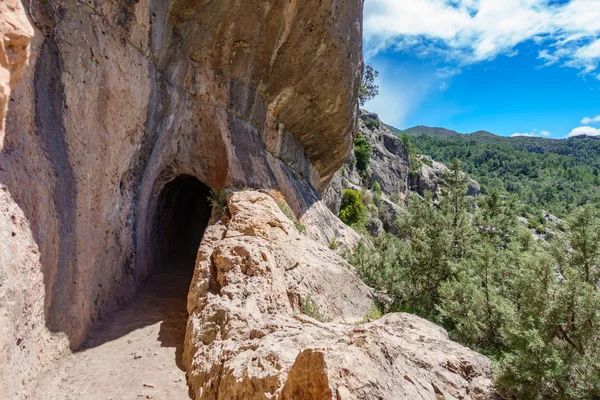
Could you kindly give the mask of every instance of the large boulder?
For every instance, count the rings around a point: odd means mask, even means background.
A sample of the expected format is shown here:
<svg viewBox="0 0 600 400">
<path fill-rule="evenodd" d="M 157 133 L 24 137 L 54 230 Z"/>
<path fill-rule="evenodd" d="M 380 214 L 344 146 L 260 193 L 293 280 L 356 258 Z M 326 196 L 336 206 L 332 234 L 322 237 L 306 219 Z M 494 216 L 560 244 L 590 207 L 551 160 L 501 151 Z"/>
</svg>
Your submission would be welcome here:
<svg viewBox="0 0 600 400">
<path fill-rule="evenodd" d="M 196 399 L 366 399 L 487 399 L 491 391 L 489 359 L 451 341 L 443 329 L 418 317 L 407 314 L 391 314 L 373 322 L 367 322 L 373 303 L 371 291 L 358 279 L 348 264 L 327 248 L 298 233 L 293 224 L 280 210 L 273 199 L 262 193 L 247 191 L 233 194 L 228 201 L 230 216 L 213 218 L 201 245 L 195 274 L 188 300 L 189 317 L 184 357 L 189 383 Z"/>
</svg>

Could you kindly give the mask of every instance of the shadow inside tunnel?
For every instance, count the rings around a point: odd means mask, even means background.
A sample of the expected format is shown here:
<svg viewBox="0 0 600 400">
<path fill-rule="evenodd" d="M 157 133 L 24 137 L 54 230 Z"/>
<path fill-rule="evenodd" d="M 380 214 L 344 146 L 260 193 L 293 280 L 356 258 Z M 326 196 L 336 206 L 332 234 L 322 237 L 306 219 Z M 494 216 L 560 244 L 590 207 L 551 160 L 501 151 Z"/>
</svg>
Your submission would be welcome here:
<svg viewBox="0 0 600 400">
<path fill-rule="evenodd" d="M 187 297 L 194 271 L 197 252 L 212 211 L 209 200 L 210 189 L 195 178 L 188 176 L 181 176 L 166 184 L 159 197 L 158 210 L 153 226 L 154 248 L 147 250 L 152 253 L 157 267 L 128 304 L 97 321 L 84 342 L 76 351 L 83 351 L 120 338 L 135 330 L 159 323 L 160 327 L 157 339 L 163 347 L 174 348 L 176 364 L 181 370 L 185 370 L 182 362 L 183 346 L 187 321 Z"/>
</svg>

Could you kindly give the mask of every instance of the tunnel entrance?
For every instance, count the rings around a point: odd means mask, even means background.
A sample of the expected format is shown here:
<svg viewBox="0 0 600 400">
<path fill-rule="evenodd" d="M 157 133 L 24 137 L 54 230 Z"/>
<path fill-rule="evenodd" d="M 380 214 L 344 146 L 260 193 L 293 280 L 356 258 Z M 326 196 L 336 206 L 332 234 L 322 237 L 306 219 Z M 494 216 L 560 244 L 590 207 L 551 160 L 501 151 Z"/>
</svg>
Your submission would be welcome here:
<svg viewBox="0 0 600 400">
<path fill-rule="evenodd" d="M 151 256 L 150 275 L 143 280 L 136 295 L 129 304 L 100 320 L 88 336 L 76 355 L 69 359 L 64 369 L 67 379 L 88 391 L 91 385 L 98 389 L 98 394 L 91 397 L 132 398 L 140 397 L 140 391 L 149 398 L 188 398 L 188 392 L 182 359 L 188 314 L 187 309 L 187 297 L 194 269 L 197 252 L 212 212 L 209 200 L 210 189 L 194 177 L 180 176 L 165 185 L 156 200 L 151 229 L 151 248 L 146 249 Z M 129 385 L 110 385 L 110 378 L 122 375 L 126 370 Z M 108 385 L 113 389 L 110 393 L 103 392 Z"/>
<path fill-rule="evenodd" d="M 208 199 L 210 192 L 210 188 L 192 176 L 181 176 L 168 183 L 163 189 L 159 197 L 155 238 L 157 244 L 156 249 L 157 253 L 155 259 L 157 272 L 168 270 L 176 270 L 192 274 L 199 245 L 211 215 L 211 207 Z"/>
</svg>

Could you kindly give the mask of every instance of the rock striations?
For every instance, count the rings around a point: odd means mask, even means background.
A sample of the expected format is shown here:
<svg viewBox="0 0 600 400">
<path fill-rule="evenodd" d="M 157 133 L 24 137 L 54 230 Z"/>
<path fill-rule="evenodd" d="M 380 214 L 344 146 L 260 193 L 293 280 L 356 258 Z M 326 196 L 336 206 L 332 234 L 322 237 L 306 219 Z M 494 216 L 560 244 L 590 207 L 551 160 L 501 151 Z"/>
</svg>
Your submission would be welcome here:
<svg viewBox="0 0 600 400">
<path fill-rule="evenodd" d="M 485 398 L 489 391 L 489 360 L 450 341 L 442 329 L 410 315 L 393 314 L 374 322 L 362 322 L 373 306 L 371 292 L 328 245 L 334 240 L 350 248 L 360 237 L 342 224 L 321 200 L 321 194 L 350 152 L 357 123 L 356 102 L 361 73 L 362 0 L 339 1 L 327 0 L 242 2 L 230 0 L 105 1 L 37 0 L 0 2 L 0 194 L 0 393 L 10 399 L 27 399 L 41 374 L 51 374 L 54 359 L 79 347 L 97 319 L 127 304 L 150 275 L 162 268 L 168 230 L 186 213 L 168 211 L 174 183 L 193 178 L 204 189 L 238 188 L 228 197 L 225 216 L 213 216 L 202 239 L 188 300 L 189 319 L 183 354 L 191 393 L 198 399 L 318 399 Z M 401 181 L 378 176 L 386 191 L 404 190 L 406 162 L 398 166 Z M 381 161 L 390 153 L 402 159 L 402 147 L 383 138 Z M 281 191 L 293 213 L 265 192 L 245 188 Z"/>
</svg>

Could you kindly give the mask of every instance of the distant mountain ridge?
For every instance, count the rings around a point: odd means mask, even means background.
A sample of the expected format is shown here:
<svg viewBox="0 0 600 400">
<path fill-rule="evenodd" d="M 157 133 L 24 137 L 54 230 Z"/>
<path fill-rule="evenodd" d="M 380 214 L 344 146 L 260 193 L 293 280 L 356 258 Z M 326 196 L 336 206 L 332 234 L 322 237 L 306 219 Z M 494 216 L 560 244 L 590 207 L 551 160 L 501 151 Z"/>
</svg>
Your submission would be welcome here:
<svg viewBox="0 0 600 400">
<path fill-rule="evenodd" d="M 600 138 L 587 136 L 562 139 L 523 136 L 513 137 L 499 136 L 486 131 L 463 134 L 444 128 L 418 126 L 404 130 L 388 127 L 397 135 L 408 135 L 417 152 L 430 157 L 434 160 L 447 164 L 455 159 L 460 160 L 464 170 L 480 183 L 484 194 L 494 192 L 516 194 L 525 203 L 532 207 L 530 211 L 543 209 L 560 216 L 568 215 L 574 207 L 588 203 L 600 205 Z"/>
<path fill-rule="evenodd" d="M 439 127 L 432 127 L 420 125 L 404 130 L 399 129 L 389 125 L 386 125 L 387 128 L 398 135 L 405 133 L 412 136 L 424 136 L 440 138 L 453 138 L 474 139 L 481 143 L 487 143 L 500 141 L 526 143 L 530 143 L 542 141 L 567 141 L 571 139 L 595 139 L 600 140 L 600 137 L 596 137 L 587 135 L 580 135 L 565 139 L 557 139 L 540 137 L 522 136 L 510 137 L 497 135 L 488 131 L 481 130 L 471 133 L 461 133 L 450 129 Z"/>
</svg>

